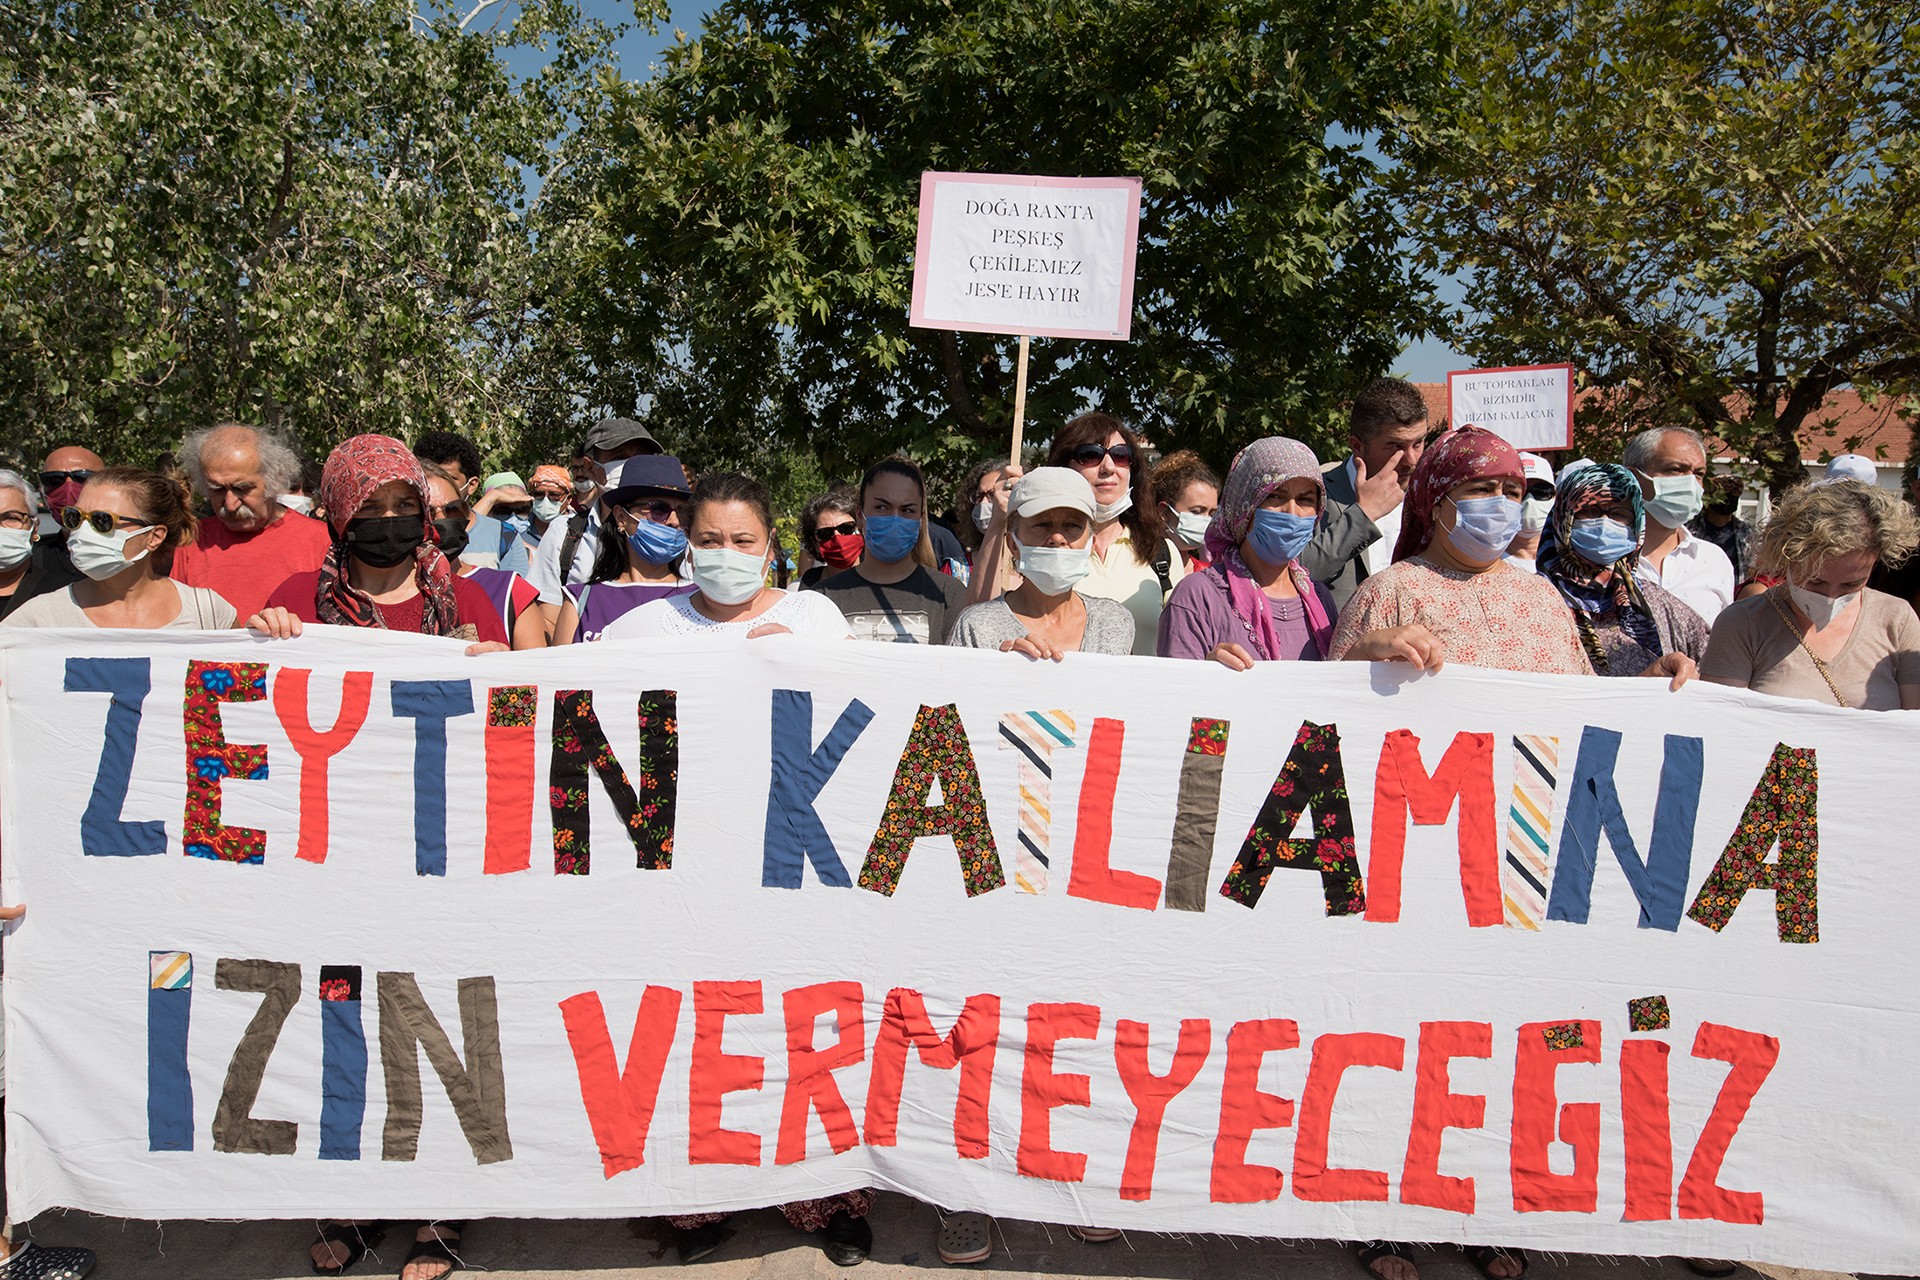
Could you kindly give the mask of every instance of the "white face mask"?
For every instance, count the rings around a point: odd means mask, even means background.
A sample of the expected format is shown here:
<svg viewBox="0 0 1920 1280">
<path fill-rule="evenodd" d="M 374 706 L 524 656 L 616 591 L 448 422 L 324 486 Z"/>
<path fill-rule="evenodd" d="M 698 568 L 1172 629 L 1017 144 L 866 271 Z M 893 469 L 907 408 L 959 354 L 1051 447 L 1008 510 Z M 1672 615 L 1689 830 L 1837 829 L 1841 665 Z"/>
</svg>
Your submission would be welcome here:
<svg viewBox="0 0 1920 1280">
<path fill-rule="evenodd" d="M 543 522 L 550 522 L 558 516 L 562 508 L 562 500 L 549 496 L 535 497 L 531 504 L 531 508 L 533 516 Z"/>
<path fill-rule="evenodd" d="M 1182 511 L 1174 511 L 1174 536 L 1181 545 L 1190 550 L 1198 550 L 1204 546 L 1206 534 L 1212 520 L 1211 515 Z"/>
<path fill-rule="evenodd" d="M 1809 618 L 1815 630 L 1823 630 L 1860 596 L 1858 592 L 1829 597 L 1789 583 L 1788 588 L 1793 602 Z"/>
<path fill-rule="evenodd" d="M 282 506 L 296 513 L 303 515 L 310 515 L 313 507 L 313 499 L 305 494 L 287 494 L 281 496 L 279 501 Z"/>
<path fill-rule="evenodd" d="M 1552 505 L 1552 499 L 1541 499 L 1525 498 L 1522 502 L 1522 512 L 1520 528 L 1520 536 L 1529 537 L 1540 534 L 1546 526 Z"/>
<path fill-rule="evenodd" d="M 33 530 L 0 529 L 0 571 L 6 571 L 18 567 L 31 557 L 33 545 Z"/>
<path fill-rule="evenodd" d="M 743 552 L 725 547 L 694 547 L 688 554 L 691 578 L 698 590 L 716 603 L 729 606 L 741 604 L 751 600 L 764 586 L 768 560 L 766 555 Z"/>
<path fill-rule="evenodd" d="M 977 531 L 985 533 L 989 527 L 993 516 L 994 510 L 992 502 L 988 499 L 982 498 L 974 507 L 972 511 L 972 518 Z"/>
<path fill-rule="evenodd" d="M 1666 528 L 1679 528 L 1698 515 L 1703 505 L 1703 487 L 1698 477 L 1690 475 L 1653 477 L 1651 481 L 1654 494 L 1644 502 L 1647 516 Z"/>
<path fill-rule="evenodd" d="M 68 534 L 67 550 L 74 567 L 90 579 L 98 581 L 111 578 L 143 559 L 152 549 L 151 543 L 137 555 L 128 558 L 125 553 L 125 544 L 133 537 L 150 532 L 153 526 L 119 530 L 109 535 L 101 535 L 87 523 Z"/>
<path fill-rule="evenodd" d="M 1133 504 L 1132 492 L 1128 490 L 1122 493 L 1121 497 L 1111 504 L 1103 504 L 1096 501 L 1094 505 L 1093 518 L 1096 525 L 1108 524 L 1130 509 Z"/>
<path fill-rule="evenodd" d="M 1030 547 L 1020 543 L 1016 566 L 1019 573 L 1043 594 L 1051 596 L 1064 595 L 1091 573 L 1091 543 L 1085 547 Z"/>
</svg>

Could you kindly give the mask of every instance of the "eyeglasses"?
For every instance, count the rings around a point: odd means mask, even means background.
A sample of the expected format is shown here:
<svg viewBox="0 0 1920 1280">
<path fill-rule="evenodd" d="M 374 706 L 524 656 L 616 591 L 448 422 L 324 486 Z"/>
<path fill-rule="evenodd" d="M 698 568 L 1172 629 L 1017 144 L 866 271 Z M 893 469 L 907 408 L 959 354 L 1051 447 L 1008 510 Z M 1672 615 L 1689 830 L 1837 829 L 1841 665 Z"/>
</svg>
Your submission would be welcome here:
<svg viewBox="0 0 1920 1280">
<path fill-rule="evenodd" d="M 838 536 L 849 536 L 858 532 L 858 525 L 851 521 L 836 525 L 823 527 L 816 529 L 816 538 L 821 539 Z"/>
<path fill-rule="evenodd" d="M 67 507 L 60 512 L 59 521 L 67 531 L 77 531 L 83 522 L 92 527 L 94 531 L 103 536 L 111 535 L 117 530 L 141 531 L 155 526 L 136 519 L 101 510 L 85 511 L 77 507 Z"/>
<path fill-rule="evenodd" d="M 84 483 L 92 478 L 95 473 L 92 469 L 42 471 L 39 478 L 43 493 L 58 488 L 69 480 L 80 483 Z"/>
<path fill-rule="evenodd" d="M 679 514 L 684 504 L 670 502 L 663 500 L 653 500 L 627 504 L 619 508 L 632 519 L 637 520 L 644 518 L 657 522 L 663 522 Z"/>
<path fill-rule="evenodd" d="M 34 516 L 27 512 L 9 511 L 0 514 L 0 528 L 19 530 L 32 528 L 35 523 Z"/>
<path fill-rule="evenodd" d="M 1116 467 L 1129 468 L 1134 458 L 1134 449 L 1124 442 L 1107 446 L 1089 442 L 1076 447 L 1069 456 L 1071 463 L 1078 467 L 1093 467 L 1098 465 L 1103 458 L 1110 458 Z"/>
<path fill-rule="evenodd" d="M 1526 497 L 1537 501 L 1550 500 L 1555 496 L 1556 490 L 1554 484 L 1544 481 L 1529 481 L 1524 492 Z"/>
</svg>

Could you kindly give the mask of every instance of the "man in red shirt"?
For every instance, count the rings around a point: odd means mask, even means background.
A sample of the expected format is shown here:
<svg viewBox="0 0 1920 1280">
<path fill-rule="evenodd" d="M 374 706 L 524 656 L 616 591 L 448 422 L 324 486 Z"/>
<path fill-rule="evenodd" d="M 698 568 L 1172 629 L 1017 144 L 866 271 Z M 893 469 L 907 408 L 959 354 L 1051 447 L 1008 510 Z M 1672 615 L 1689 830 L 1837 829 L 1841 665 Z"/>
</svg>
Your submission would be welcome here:
<svg viewBox="0 0 1920 1280">
<path fill-rule="evenodd" d="M 171 576 L 188 585 L 209 588 L 229 602 L 243 620 L 259 611 L 277 585 L 294 575 L 319 569 L 332 541 L 326 523 L 293 512 L 281 505 L 280 498 L 298 483 L 302 463 L 297 451 L 271 432 L 231 421 L 192 433 L 185 440 L 178 456 L 196 491 L 205 499 L 214 517 L 200 520 L 197 541 L 176 553 Z"/>
</svg>

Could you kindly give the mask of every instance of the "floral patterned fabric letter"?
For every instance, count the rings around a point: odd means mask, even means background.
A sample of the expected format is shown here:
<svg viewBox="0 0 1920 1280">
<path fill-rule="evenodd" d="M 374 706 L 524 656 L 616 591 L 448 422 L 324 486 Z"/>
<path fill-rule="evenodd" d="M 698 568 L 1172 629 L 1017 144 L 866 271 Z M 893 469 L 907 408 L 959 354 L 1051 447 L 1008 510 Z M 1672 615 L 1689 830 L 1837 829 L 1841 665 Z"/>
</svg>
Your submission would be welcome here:
<svg viewBox="0 0 1920 1280">
<path fill-rule="evenodd" d="M 587 778 L 589 767 L 596 773 L 638 850 L 642 851 L 641 866 L 647 866 L 641 841 L 642 818 L 639 801 L 625 771 L 614 754 L 594 710 L 591 690 L 560 690 L 555 692 L 549 782 L 553 832 L 555 874 L 588 875 L 591 861 Z"/>
<path fill-rule="evenodd" d="M 268 777 L 267 747 L 259 744 L 229 744 L 224 737 L 220 708 L 223 703 L 260 701 L 266 699 L 266 663 L 189 661 L 185 683 L 184 722 L 187 789 L 183 827 L 183 848 L 189 856 L 259 865 L 264 861 L 266 833 L 258 829 L 224 826 L 221 821 L 221 784 L 228 776 L 260 781 Z"/>
<path fill-rule="evenodd" d="M 925 835 L 952 835 L 959 854 L 966 891 L 970 897 L 1004 887 L 1005 877 L 990 827 L 976 765 L 955 705 L 921 706 L 895 774 L 892 788 L 859 878 L 859 887 L 890 896 L 895 890 L 914 842 Z M 942 803 L 933 806 L 926 802 L 936 780 L 941 788 Z"/>
<path fill-rule="evenodd" d="M 1817 943 L 1817 820 L 1818 774 L 1815 750 L 1778 744 L 1741 817 L 1739 825 L 1688 911 L 1688 916 L 1715 931 L 1723 929 L 1749 889 L 1765 889 L 1774 891 L 1778 936 L 1782 942 Z M 1763 859 L 1777 843 L 1781 854 L 1772 865 Z"/>
<path fill-rule="evenodd" d="M 1275 867 L 1319 870 L 1322 877 L 1328 915 L 1341 916 L 1366 911 L 1364 884 L 1357 857 L 1349 799 L 1340 756 L 1338 726 L 1303 722 L 1288 757 L 1218 892 L 1250 909 L 1256 905 Z M 1298 839 L 1287 837 L 1304 811 L 1313 815 L 1313 837 Z"/>
</svg>

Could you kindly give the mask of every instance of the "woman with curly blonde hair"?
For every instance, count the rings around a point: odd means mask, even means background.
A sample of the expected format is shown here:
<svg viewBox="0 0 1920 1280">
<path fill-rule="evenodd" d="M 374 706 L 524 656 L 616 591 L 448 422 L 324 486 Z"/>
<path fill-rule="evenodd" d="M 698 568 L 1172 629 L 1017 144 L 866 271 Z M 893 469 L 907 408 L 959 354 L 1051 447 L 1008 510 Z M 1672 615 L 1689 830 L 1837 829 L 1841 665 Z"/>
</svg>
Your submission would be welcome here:
<svg viewBox="0 0 1920 1280">
<path fill-rule="evenodd" d="M 1700 670 L 1708 681 L 1774 694 L 1869 710 L 1920 709 L 1920 618 L 1906 602 L 1865 586 L 1877 562 L 1896 566 L 1910 557 L 1920 539 L 1920 520 L 1897 493 L 1843 479 L 1807 485 L 1783 495 L 1759 535 L 1759 561 L 1765 572 L 1782 575 L 1786 581 L 1728 607 L 1717 619 Z"/>
</svg>

